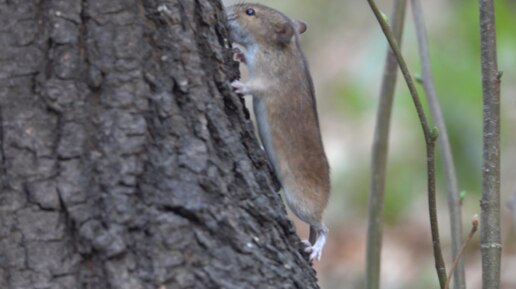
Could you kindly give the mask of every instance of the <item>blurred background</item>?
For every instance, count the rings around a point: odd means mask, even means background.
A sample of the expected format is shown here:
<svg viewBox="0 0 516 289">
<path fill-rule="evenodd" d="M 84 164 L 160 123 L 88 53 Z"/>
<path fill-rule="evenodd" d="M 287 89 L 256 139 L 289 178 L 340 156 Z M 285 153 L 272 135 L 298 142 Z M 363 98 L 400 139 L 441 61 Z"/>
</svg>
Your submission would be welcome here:
<svg viewBox="0 0 516 289">
<path fill-rule="evenodd" d="M 315 85 L 324 142 L 332 170 L 332 194 L 326 216 L 326 222 L 330 229 L 329 239 L 321 261 L 315 264 L 321 287 L 325 289 L 344 288 L 365 288 L 365 259 L 368 201 L 372 139 L 387 43 L 366 1 L 312 0 L 256 1 L 284 12 L 292 18 L 303 19 L 308 25 L 308 31 L 301 36 L 302 46 L 309 61 Z M 460 191 L 464 192 L 463 212 L 464 236 L 471 229 L 471 216 L 480 212 L 482 149 L 482 99 L 478 10 L 478 1 L 435 0 L 422 2 L 428 33 L 434 78 L 447 126 L 456 165 Z M 398 80 L 392 121 L 385 204 L 385 221 L 382 260 L 381 288 L 438 288 L 438 282 L 435 273 L 427 207 L 425 149 L 423 136 L 411 98 L 400 73 Z M 516 203 L 516 128 L 516 66 L 516 1 L 512 0 L 495 1 L 496 10 L 499 71 L 503 71 L 501 91 L 502 123 L 502 233 L 503 243 L 502 288 L 516 288 L 516 218 L 509 206 L 510 201 Z M 452 264 L 448 210 L 439 154 L 438 166 L 437 192 L 441 239 L 448 270 Z M 481 288 L 481 270 L 479 236 L 478 232 L 468 247 L 465 255 L 467 288 Z M 420 66 L 411 7 L 408 6 L 402 48 L 413 75 L 419 73 Z M 390 15 L 393 1 L 378 0 L 378 4 L 386 15 Z M 303 239 L 307 234 L 307 226 L 292 216 Z M 224 0 L 226 6 L 241 1 Z M 419 87 L 422 98 L 424 91 Z"/>
</svg>

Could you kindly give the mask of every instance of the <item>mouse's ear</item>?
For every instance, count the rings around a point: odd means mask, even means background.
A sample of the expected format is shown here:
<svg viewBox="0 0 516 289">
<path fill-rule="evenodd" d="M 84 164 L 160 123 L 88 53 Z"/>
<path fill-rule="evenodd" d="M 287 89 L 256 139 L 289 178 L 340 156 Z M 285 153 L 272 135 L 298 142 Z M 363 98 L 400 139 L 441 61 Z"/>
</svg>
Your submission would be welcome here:
<svg viewBox="0 0 516 289">
<path fill-rule="evenodd" d="M 300 20 L 294 20 L 294 25 L 296 29 L 296 31 L 300 34 L 304 33 L 307 29 L 307 27 L 306 23 Z"/>
<path fill-rule="evenodd" d="M 275 25 L 276 39 L 282 44 L 287 44 L 292 38 L 294 34 L 294 29 L 292 25 L 288 22 L 283 22 Z"/>
</svg>

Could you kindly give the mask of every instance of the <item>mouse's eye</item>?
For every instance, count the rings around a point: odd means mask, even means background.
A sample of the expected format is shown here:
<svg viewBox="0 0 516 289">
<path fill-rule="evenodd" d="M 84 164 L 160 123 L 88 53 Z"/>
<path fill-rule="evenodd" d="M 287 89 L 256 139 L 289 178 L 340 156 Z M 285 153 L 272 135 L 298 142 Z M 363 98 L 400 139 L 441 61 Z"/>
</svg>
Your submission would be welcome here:
<svg viewBox="0 0 516 289">
<path fill-rule="evenodd" d="M 245 13 L 249 16 L 254 16 L 255 14 L 255 10 L 253 8 L 250 8 L 246 9 Z"/>
</svg>

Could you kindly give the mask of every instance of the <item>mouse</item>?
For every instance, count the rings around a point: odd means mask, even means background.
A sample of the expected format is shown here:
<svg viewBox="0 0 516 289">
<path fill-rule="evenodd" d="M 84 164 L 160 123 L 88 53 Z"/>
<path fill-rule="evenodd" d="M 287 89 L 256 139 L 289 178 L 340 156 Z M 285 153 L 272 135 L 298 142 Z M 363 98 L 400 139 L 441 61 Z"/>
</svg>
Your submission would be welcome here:
<svg viewBox="0 0 516 289">
<path fill-rule="evenodd" d="M 253 3 L 241 3 L 226 7 L 229 37 L 238 47 L 235 51 L 237 60 L 246 65 L 248 70 L 248 79 L 244 82 L 236 80 L 231 83 L 233 90 L 240 95 L 251 95 L 259 136 L 267 156 L 281 184 L 286 204 L 297 217 L 310 226 L 309 239 L 304 241 L 306 251 L 310 256 L 310 260 L 320 260 L 329 229 L 323 224 L 323 213 L 328 203 L 330 192 L 330 169 L 323 145 L 316 102 L 314 87 L 308 64 L 299 42 L 299 36 L 307 30 L 306 22 L 291 19 L 281 12 L 265 5 Z"/>
</svg>

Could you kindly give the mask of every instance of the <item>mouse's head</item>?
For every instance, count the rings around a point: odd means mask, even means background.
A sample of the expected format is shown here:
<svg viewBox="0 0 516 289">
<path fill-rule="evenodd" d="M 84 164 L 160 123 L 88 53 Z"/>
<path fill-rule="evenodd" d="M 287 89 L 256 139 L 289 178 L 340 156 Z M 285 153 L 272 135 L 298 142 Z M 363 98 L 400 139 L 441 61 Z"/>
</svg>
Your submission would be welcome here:
<svg viewBox="0 0 516 289">
<path fill-rule="evenodd" d="M 235 42 L 246 47 L 257 44 L 261 45 L 284 46 L 289 44 L 292 40 L 296 33 L 302 34 L 307 28 L 306 24 L 301 21 L 290 19 L 282 13 L 276 10 L 260 4 L 251 3 L 235 4 L 227 8 L 228 18 L 228 24 L 231 39 Z"/>
</svg>

